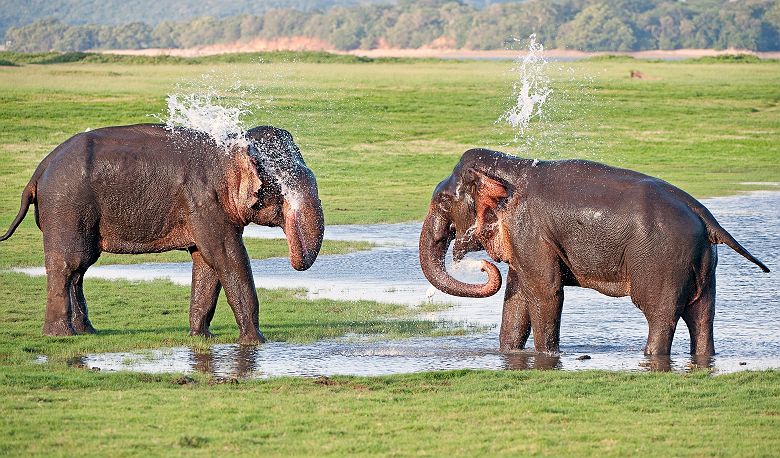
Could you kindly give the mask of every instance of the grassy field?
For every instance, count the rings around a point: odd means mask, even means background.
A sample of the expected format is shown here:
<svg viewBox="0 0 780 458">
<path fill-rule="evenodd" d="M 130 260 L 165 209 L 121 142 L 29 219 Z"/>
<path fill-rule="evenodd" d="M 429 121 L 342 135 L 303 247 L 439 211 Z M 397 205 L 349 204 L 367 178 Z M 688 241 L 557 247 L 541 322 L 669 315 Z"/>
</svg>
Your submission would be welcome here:
<svg viewBox="0 0 780 458">
<path fill-rule="evenodd" d="M 189 289 L 162 282 L 135 283 L 88 280 L 84 288 L 98 335 L 56 339 L 41 336 L 46 280 L 0 271 L 0 455 L 66 455 L 367 454 L 466 454 L 771 456 L 780 446 L 780 372 L 745 373 L 714 377 L 706 373 L 663 374 L 461 371 L 377 378 L 279 379 L 224 384 L 205 376 L 109 374 L 68 367 L 66 360 L 84 353 L 185 345 L 204 350 L 209 342 L 186 336 Z M 534 147 L 517 150 L 510 132 L 493 123 L 508 106 L 512 77 L 507 62 L 472 62 L 328 60 L 327 56 L 305 56 L 296 62 L 252 63 L 246 59 L 185 61 L 67 57 L 78 62 L 31 65 L 9 54 L 0 58 L 20 65 L 0 67 L 0 231 L 4 231 L 18 210 L 19 195 L 39 160 L 59 143 L 85 128 L 154 121 L 177 82 L 200 78 L 203 73 L 257 87 L 250 101 L 259 107 L 248 124 L 271 124 L 291 130 L 317 177 L 328 224 L 422 220 L 434 185 L 448 174 L 463 151 L 478 145 L 541 158 L 583 157 L 658 175 L 700 197 L 754 189 L 776 189 L 780 174 L 780 63 L 667 62 L 659 63 L 606 59 L 565 64 L 571 71 L 560 71 L 551 63 L 554 95 L 547 121 L 534 125 Z M 261 328 L 271 341 L 307 342 L 355 333 L 392 337 L 445 332 L 402 307 L 366 302 L 305 301 L 299 291 L 261 291 Z M 0 244 L 0 268 L 42 264 L 41 235 L 29 217 L 11 239 Z M 222 297 L 213 326 L 218 342 L 234 342 L 238 334 L 234 320 Z M 284 242 L 250 240 L 246 243 L 253 258 L 286 254 Z M 102 263 L 188 260 L 184 253 L 143 256 L 106 256 Z M 369 248 L 366 244 L 330 243 L 322 254 Z M 629 70 L 639 70 L 649 78 L 632 81 Z M 32 363 L 38 354 L 50 356 L 47 364 Z"/>
</svg>

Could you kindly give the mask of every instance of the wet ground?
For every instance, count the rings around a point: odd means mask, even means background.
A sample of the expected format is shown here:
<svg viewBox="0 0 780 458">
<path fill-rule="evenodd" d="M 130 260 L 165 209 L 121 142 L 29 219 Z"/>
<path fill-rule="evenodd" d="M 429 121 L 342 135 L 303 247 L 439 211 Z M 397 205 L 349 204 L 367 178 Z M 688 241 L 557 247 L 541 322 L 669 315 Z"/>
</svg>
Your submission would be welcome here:
<svg viewBox="0 0 780 458">
<path fill-rule="evenodd" d="M 561 355 L 553 356 L 524 352 L 504 354 L 497 351 L 503 291 L 487 299 L 457 298 L 438 292 L 430 296 L 429 286 L 419 269 L 417 246 L 420 224 L 334 226 L 326 228 L 326 238 L 337 240 L 367 240 L 379 245 L 375 250 L 321 257 L 307 272 L 295 272 L 283 258 L 253 261 L 252 266 L 258 288 L 306 288 L 311 298 L 324 297 L 342 300 L 368 299 L 416 306 L 430 300 L 454 305 L 425 318 L 475 325 L 488 330 L 464 336 L 410 339 L 378 342 L 356 336 L 304 345 L 269 343 L 257 348 L 242 348 L 236 345 L 213 345 L 207 353 L 197 353 L 186 347 L 141 352 L 86 355 L 76 363 L 105 370 L 130 370 L 146 372 L 203 371 L 222 377 L 258 377 L 282 375 L 377 375 L 457 368 L 526 369 L 686 370 L 693 366 L 712 367 L 717 373 L 780 367 L 780 192 L 760 192 L 703 201 L 726 229 L 774 272 L 766 274 L 724 245 L 719 246 L 719 257 L 715 333 L 716 357 L 693 361 L 688 353 L 689 337 L 683 321 L 678 327 L 671 358 L 649 359 L 642 355 L 647 329 L 645 318 L 627 298 L 610 298 L 590 290 L 566 287 L 561 332 Z M 180 284 L 190 284 L 189 263 L 92 267 L 87 275 L 94 278 L 149 280 L 162 277 Z M 278 229 L 248 227 L 245 236 L 275 238 L 283 236 Z M 481 281 L 480 273 L 461 268 L 456 275 L 464 280 Z M 32 274 L 43 274 L 42 269 L 19 269 Z"/>
</svg>

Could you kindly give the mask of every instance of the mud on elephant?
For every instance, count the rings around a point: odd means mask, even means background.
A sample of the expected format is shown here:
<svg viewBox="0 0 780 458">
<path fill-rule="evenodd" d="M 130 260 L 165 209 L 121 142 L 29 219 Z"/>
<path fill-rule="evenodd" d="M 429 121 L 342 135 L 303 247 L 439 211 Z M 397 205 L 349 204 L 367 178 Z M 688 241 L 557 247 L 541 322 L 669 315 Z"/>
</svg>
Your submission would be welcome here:
<svg viewBox="0 0 780 458">
<path fill-rule="evenodd" d="M 40 163 L 22 194 L 20 211 L 2 240 L 9 238 L 24 218 L 31 203 L 35 205 L 35 221 L 42 232 L 48 282 L 48 295 L 43 334 L 60 336 L 96 332 L 90 322 L 82 285 L 84 274 L 103 252 L 133 254 L 187 249 L 193 259 L 190 319 L 190 334 L 209 336 L 209 327 L 219 294 L 223 287 L 238 324 L 241 344 L 256 344 L 265 340 L 258 327 L 258 300 L 247 254 L 242 239 L 243 227 L 250 223 L 281 227 L 286 234 L 291 265 L 299 271 L 310 267 L 318 255 L 324 232 L 323 214 L 315 179 L 288 131 L 267 126 L 252 128 L 226 148 L 204 133 L 182 128 L 171 129 L 155 124 L 102 128 L 76 135 L 57 147 Z"/>
<path fill-rule="evenodd" d="M 482 268 L 489 276 L 485 284 L 469 284 L 458 281 L 446 271 L 444 260 L 450 243 L 454 240 L 453 258 L 458 261 L 467 253 L 484 249 L 495 262 L 507 262 L 509 267 L 500 334 L 501 350 L 522 349 L 533 328 L 535 349 L 544 352 L 558 352 L 564 286 L 581 286 L 615 297 L 629 296 L 646 317 L 649 328 L 645 354 L 668 356 L 679 317 L 685 321 L 691 336 L 691 354 L 714 355 L 713 328 L 715 293 L 716 244 L 724 243 L 768 273 L 769 269 L 739 244 L 695 198 L 664 181 L 636 172 L 582 160 L 542 161 L 523 159 L 484 149 L 467 150 L 451 175 L 437 186 L 420 237 L 420 261 L 423 272 L 433 286 L 448 294 L 470 297 L 486 297 L 497 293 L 502 283 L 501 274 L 491 262 L 483 261 Z"/>
</svg>

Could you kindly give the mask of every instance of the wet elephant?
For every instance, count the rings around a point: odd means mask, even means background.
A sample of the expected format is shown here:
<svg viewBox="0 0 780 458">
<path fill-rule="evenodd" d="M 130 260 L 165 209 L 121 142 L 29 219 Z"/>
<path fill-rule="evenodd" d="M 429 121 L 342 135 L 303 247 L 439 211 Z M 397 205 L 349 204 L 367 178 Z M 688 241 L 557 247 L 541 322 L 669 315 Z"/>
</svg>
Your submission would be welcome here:
<svg viewBox="0 0 780 458">
<path fill-rule="evenodd" d="M 315 261 L 322 243 L 324 223 L 315 177 L 304 161 L 289 132 L 268 126 L 254 128 L 224 146 L 202 132 L 153 124 L 109 127 L 78 134 L 61 144 L 42 160 L 22 194 L 21 209 L 2 240 L 9 238 L 25 216 L 30 205 L 35 204 L 35 221 L 42 232 L 48 284 L 48 295 L 43 334 L 57 336 L 96 332 L 88 317 L 82 286 L 84 274 L 103 252 L 128 254 L 188 250 L 193 259 L 190 334 L 207 336 L 220 290 L 224 289 L 238 324 L 241 344 L 257 344 L 265 340 L 258 326 L 258 301 L 247 254 L 242 239 L 243 227 L 250 223 L 281 227 L 286 235 L 292 267 L 305 271 Z"/>
<path fill-rule="evenodd" d="M 482 268 L 489 276 L 485 284 L 469 284 L 456 280 L 445 269 L 444 258 L 452 240 L 454 260 L 462 259 L 465 253 L 484 249 L 494 261 L 508 263 L 509 267 L 499 342 L 502 350 L 522 349 L 532 329 L 536 351 L 558 352 L 564 286 L 581 286 L 615 297 L 629 296 L 646 317 L 649 329 L 645 353 L 649 355 L 668 355 L 679 317 L 686 321 L 691 337 L 691 354 L 714 355 L 713 328 L 717 255 L 715 244 L 724 243 L 768 273 L 769 269 L 744 249 L 695 198 L 664 181 L 636 172 L 582 160 L 540 161 L 518 158 L 482 148 L 466 151 L 450 176 L 436 187 L 420 236 L 420 264 L 431 285 L 448 294 L 469 297 L 486 297 L 496 293 L 502 284 L 501 274 L 491 262 L 483 261 Z"/>
</svg>

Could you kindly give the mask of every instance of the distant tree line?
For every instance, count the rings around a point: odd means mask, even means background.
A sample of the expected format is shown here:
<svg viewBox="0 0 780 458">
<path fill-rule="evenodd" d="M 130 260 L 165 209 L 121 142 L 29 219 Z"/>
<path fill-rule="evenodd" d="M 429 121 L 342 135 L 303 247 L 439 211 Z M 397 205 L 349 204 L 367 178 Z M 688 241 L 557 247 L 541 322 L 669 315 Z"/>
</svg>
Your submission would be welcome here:
<svg viewBox="0 0 780 458">
<path fill-rule="evenodd" d="M 271 9 L 292 8 L 303 11 L 314 10 L 322 10 L 335 6 L 350 6 L 373 3 L 388 3 L 388 0 L 130 0 L 0 0 L 0 36 L 4 35 L 8 28 L 26 25 L 41 19 L 56 18 L 64 23 L 72 25 L 97 24 L 102 25 L 113 25 L 142 22 L 153 26 L 167 20 L 181 21 L 204 16 L 221 18 L 245 14 L 260 15 Z"/>
<path fill-rule="evenodd" d="M 306 37 L 319 39 L 340 50 L 369 49 L 381 47 L 414 48 L 429 46 L 448 48 L 486 49 L 503 49 L 515 38 L 524 38 L 533 33 L 548 48 L 565 48 L 589 51 L 630 51 L 656 49 L 702 48 L 737 48 L 761 51 L 780 50 L 780 2 L 776 0 L 693 0 L 686 2 L 667 0 L 534 0 L 523 2 L 489 4 L 483 8 L 452 0 L 402 1 L 387 5 L 371 3 L 313 11 L 288 8 L 267 10 L 263 15 L 238 15 L 224 18 L 200 17 L 183 22 L 163 21 L 153 25 L 141 22 L 118 25 L 69 25 L 56 19 L 44 19 L 28 25 L 9 28 L 5 37 L 11 51 L 73 51 L 95 49 L 181 48 L 254 39 L 272 39 L 286 37 Z"/>
</svg>

